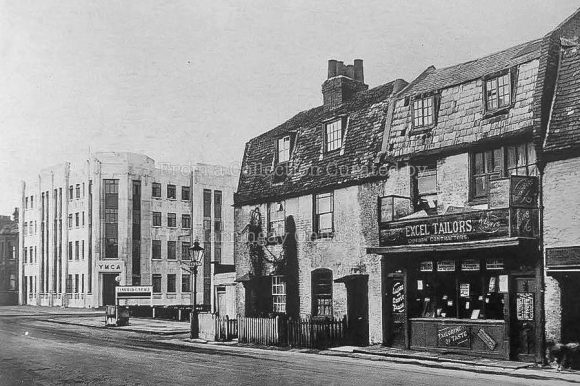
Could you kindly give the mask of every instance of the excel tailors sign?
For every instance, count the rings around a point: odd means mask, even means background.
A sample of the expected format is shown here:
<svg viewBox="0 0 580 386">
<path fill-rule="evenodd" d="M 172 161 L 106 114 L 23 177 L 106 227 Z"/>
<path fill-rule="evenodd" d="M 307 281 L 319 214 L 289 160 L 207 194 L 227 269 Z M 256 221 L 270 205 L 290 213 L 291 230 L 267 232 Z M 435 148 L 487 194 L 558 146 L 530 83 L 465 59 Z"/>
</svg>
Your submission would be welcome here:
<svg viewBox="0 0 580 386">
<path fill-rule="evenodd" d="M 389 246 L 419 244 L 429 244 L 483 240 L 496 238 L 509 237 L 509 209 L 496 209 L 492 210 L 476 211 L 409 220 L 404 220 L 381 224 L 380 235 L 380 246 Z"/>
</svg>

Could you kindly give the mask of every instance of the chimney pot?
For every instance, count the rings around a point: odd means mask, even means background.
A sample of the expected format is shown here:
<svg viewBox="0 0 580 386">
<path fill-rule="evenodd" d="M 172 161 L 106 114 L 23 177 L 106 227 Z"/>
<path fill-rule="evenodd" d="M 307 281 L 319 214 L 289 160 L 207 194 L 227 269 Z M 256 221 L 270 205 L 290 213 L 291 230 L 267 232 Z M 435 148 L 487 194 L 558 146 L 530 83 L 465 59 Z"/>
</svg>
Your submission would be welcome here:
<svg viewBox="0 0 580 386">
<path fill-rule="evenodd" d="M 364 83 L 363 61 L 362 59 L 355 59 L 354 62 L 354 80 Z"/>
</svg>

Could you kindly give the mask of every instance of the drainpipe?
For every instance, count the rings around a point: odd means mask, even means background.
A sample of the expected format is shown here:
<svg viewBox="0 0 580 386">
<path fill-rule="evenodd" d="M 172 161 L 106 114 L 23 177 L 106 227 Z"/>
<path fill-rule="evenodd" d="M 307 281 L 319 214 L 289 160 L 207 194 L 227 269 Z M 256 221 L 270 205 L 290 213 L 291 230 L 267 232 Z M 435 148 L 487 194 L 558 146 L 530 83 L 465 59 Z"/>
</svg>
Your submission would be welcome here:
<svg viewBox="0 0 580 386">
<path fill-rule="evenodd" d="M 539 193 L 539 213 L 538 217 L 539 225 L 539 243 L 538 248 L 540 256 L 540 264 L 538 264 L 539 268 L 537 268 L 539 285 L 537 291 L 538 295 L 539 321 L 538 331 L 536 333 L 537 342 L 538 342 L 537 358 L 542 365 L 546 364 L 545 351 L 545 281 L 545 268 L 544 245 L 543 219 L 544 215 L 543 192 L 543 186 L 544 164 L 543 161 L 538 165 L 539 177 L 539 185 L 538 189 Z"/>
</svg>

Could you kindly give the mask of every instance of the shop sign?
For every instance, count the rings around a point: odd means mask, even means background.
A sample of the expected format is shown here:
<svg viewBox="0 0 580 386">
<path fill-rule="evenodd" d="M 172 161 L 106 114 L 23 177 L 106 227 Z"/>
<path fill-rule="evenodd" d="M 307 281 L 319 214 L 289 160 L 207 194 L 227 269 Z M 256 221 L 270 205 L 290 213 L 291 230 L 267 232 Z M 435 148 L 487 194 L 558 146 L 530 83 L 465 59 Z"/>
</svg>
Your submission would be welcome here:
<svg viewBox="0 0 580 386">
<path fill-rule="evenodd" d="M 114 260 L 108 261 L 104 260 L 102 261 L 98 261 L 97 264 L 97 270 L 100 272 L 122 272 L 124 269 L 124 261 L 118 260 Z"/>
<path fill-rule="evenodd" d="M 467 259 L 462 261 L 461 266 L 461 270 L 464 271 L 479 271 L 480 269 L 480 264 L 479 260 L 473 259 Z"/>
<path fill-rule="evenodd" d="M 510 194 L 511 206 L 523 208 L 532 208 L 537 207 L 538 185 L 538 177 L 520 176 L 511 176 L 511 183 Z"/>
<path fill-rule="evenodd" d="M 491 351 L 493 351 L 497 345 L 497 342 L 482 328 L 480 328 L 476 334 L 484 343 Z"/>
<path fill-rule="evenodd" d="M 534 319 L 534 297 L 533 293 L 516 293 L 516 314 L 518 320 L 529 321 Z"/>
<path fill-rule="evenodd" d="M 400 313 L 406 312 L 405 311 L 404 286 L 402 282 L 395 282 L 393 285 L 392 300 L 393 312 Z"/>
<path fill-rule="evenodd" d="M 432 272 L 433 270 L 433 261 L 422 261 L 420 264 L 420 271 L 423 272 Z"/>
<path fill-rule="evenodd" d="M 441 347 L 451 347 L 470 348 L 470 337 L 469 330 L 468 326 L 463 325 L 443 326 L 439 325 L 437 330 L 438 346 Z"/>
<path fill-rule="evenodd" d="M 477 211 L 410 220 L 406 220 L 387 223 L 382 223 L 380 231 L 380 246 L 395 245 L 428 244 L 472 241 L 506 237 L 510 236 L 509 225 L 510 209 L 495 209 L 493 210 Z"/>
<path fill-rule="evenodd" d="M 470 296 L 470 284 L 468 283 L 460 283 L 460 287 L 459 291 L 460 293 L 460 297 L 465 298 L 469 298 Z"/>
<path fill-rule="evenodd" d="M 507 293 L 508 291 L 508 275 L 500 275 L 498 276 L 499 284 L 499 292 L 502 293 Z"/>
<path fill-rule="evenodd" d="M 437 262 L 437 271 L 442 272 L 454 272 L 455 270 L 455 261 L 453 260 L 442 260 Z"/>
<path fill-rule="evenodd" d="M 574 267 L 580 265 L 580 246 L 576 246 L 572 247 L 546 248 L 546 265 L 549 267 Z"/>
</svg>

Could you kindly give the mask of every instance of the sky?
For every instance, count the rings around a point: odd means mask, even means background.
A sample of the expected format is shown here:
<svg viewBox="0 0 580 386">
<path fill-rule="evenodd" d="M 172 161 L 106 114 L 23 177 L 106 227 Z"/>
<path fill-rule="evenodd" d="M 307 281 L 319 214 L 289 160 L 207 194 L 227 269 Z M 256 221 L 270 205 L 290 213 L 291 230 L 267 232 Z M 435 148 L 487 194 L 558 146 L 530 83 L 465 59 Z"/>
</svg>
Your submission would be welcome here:
<svg viewBox="0 0 580 386">
<path fill-rule="evenodd" d="M 580 7 L 580 1 L 562 0 L 472 1 L 462 0 L 281 1 L 263 0 L 200 1 L 104 0 L 0 0 L 0 199 L 0 214 L 10 214 L 19 202 L 21 181 L 35 177 L 40 169 L 67 161 L 79 163 L 93 151 L 128 151 L 147 154 L 158 162 L 177 164 L 205 162 L 231 166 L 241 162 L 246 141 L 280 124 L 298 112 L 322 104 L 321 84 L 326 79 L 328 59 L 338 59 L 348 64 L 363 58 L 365 81 L 371 88 L 400 77 L 410 82 L 428 66 L 442 67 L 474 59 L 544 35 Z"/>
</svg>

